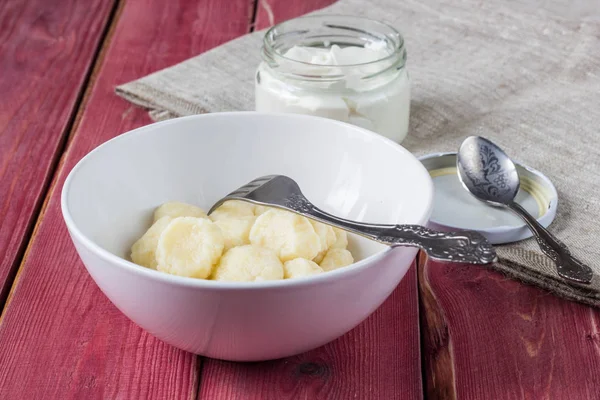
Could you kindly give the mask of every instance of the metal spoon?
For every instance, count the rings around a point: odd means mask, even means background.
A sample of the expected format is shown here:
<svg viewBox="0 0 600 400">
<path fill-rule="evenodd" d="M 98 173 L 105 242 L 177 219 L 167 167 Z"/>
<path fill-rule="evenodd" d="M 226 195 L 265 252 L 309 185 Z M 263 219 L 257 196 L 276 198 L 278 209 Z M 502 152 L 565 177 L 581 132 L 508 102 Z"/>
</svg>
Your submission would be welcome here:
<svg viewBox="0 0 600 400">
<path fill-rule="evenodd" d="M 522 218 L 533 232 L 542 251 L 556 263 L 558 275 L 566 279 L 581 283 L 590 283 L 593 275 L 591 268 L 572 256 L 566 246 L 542 226 L 520 205 L 514 201 L 520 186 L 520 179 L 514 163 L 499 147 L 487 139 L 476 136 L 472 136 L 464 140 L 458 152 L 457 165 L 460 180 L 465 188 L 478 199 L 494 206 L 503 206 L 511 210 Z"/>
<path fill-rule="evenodd" d="M 452 232 L 438 232 L 419 225 L 383 225 L 358 222 L 345 219 L 326 213 L 315 206 L 304 196 L 296 182 L 287 176 L 277 175 L 271 175 L 256 179 L 241 187 L 215 203 L 209 211 L 209 215 L 226 200 L 239 200 L 246 201 L 261 205 L 267 205 L 288 210 L 312 219 L 346 230 L 392 247 L 399 246 L 417 247 L 423 249 L 430 258 L 441 261 L 457 262 L 475 264 L 486 264 L 496 261 L 496 253 L 491 244 L 480 234 L 474 231 Z"/>
</svg>

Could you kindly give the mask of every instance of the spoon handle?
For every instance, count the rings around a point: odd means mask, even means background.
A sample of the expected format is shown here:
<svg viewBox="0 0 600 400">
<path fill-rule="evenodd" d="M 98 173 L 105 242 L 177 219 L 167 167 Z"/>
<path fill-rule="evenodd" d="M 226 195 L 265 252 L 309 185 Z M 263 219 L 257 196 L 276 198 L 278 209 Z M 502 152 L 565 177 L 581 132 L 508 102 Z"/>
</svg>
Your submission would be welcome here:
<svg viewBox="0 0 600 400">
<path fill-rule="evenodd" d="M 591 268 L 572 256 L 566 245 L 559 240 L 547 230 L 520 205 L 513 201 L 508 207 L 522 218 L 532 230 L 543 253 L 550 258 L 556 263 L 558 275 L 569 280 L 581 283 L 589 284 L 592 280 L 593 272 Z"/>
<path fill-rule="evenodd" d="M 361 223 L 340 218 L 327 213 L 312 205 L 302 215 L 329 224 L 393 247 L 399 246 L 418 247 L 425 251 L 430 258 L 440 261 L 476 264 L 486 264 L 496 261 L 497 257 L 493 246 L 480 234 L 472 231 L 456 232 L 440 232 L 418 225 L 385 225 Z"/>
</svg>

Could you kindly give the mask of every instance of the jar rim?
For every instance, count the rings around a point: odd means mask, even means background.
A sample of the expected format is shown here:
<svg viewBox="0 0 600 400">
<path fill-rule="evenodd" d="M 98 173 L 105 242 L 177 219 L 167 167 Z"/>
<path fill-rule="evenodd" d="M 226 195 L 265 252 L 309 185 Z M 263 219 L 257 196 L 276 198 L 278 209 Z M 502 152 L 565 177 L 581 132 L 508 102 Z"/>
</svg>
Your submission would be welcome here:
<svg viewBox="0 0 600 400">
<path fill-rule="evenodd" d="M 324 15 L 314 15 L 304 16 L 282 22 L 275 25 L 268 29 L 263 38 L 263 56 L 268 59 L 275 61 L 279 59 L 291 64 L 313 67 L 326 68 L 330 67 L 339 70 L 344 70 L 359 67 L 375 65 L 379 63 L 384 64 L 391 62 L 396 66 L 396 61 L 401 61 L 403 68 L 406 58 L 406 53 L 404 45 L 404 39 L 398 30 L 388 23 L 369 18 L 338 14 L 328 14 Z M 332 20 L 340 20 L 340 24 L 329 23 L 324 25 L 327 27 L 343 28 L 360 33 L 373 34 L 360 28 L 353 27 L 348 21 L 361 22 L 375 25 L 388 32 L 380 34 L 380 39 L 393 43 L 390 53 L 385 56 L 372 61 L 350 64 L 334 65 L 314 63 L 302 61 L 288 57 L 284 55 L 274 47 L 275 37 L 277 31 L 290 25 L 305 21 Z M 299 32 L 304 33 L 308 32 L 310 28 L 301 31 Z"/>
</svg>

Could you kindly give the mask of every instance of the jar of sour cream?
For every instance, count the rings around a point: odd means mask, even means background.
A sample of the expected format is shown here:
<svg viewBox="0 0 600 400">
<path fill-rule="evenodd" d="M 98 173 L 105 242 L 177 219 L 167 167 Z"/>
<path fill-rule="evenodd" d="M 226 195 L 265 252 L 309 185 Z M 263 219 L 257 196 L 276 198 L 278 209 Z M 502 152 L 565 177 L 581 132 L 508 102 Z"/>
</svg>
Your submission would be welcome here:
<svg viewBox="0 0 600 400">
<path fill-rule="evenodd" d="M 265 35 L 262 50 L 262 61 L 257 70 L 255 80 L 256 111 L 300 113 L 330 118 L 357 125 L 385 136 L 399 143 L 407 136 L 410 106 L 410 91 L 409 78 L 405 67 L 406 53 L 402 36 L 392 27 L 383 23 L 359 17 L 339 16 L 309 16 L 288 21 L 272 27 Z"/>
</svg>

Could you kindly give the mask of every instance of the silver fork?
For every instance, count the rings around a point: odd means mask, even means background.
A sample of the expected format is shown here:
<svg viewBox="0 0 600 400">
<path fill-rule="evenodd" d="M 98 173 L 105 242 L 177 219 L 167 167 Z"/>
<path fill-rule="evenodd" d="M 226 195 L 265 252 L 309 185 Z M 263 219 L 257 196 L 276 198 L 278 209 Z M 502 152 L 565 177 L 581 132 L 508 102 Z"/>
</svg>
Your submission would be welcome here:
<svg viewBox="0 0 600 400">
<path fill-rule="evenodd" d="M 314 206 L 302 193 L 298 184 L 290 178 L 282 175 L 269 175 L 254 180 L 231 193 L 219 201 L 209 210 L 209 214 L 224 202 L 228 200 L 240 200 L 262 205 L 272 206 L 294 212 L 306 217 L 365 237 L 392 247 L 400 246 L 417 247 L 425 251 L 429 257 L 435 260 L 474 264 L 486 264 L 496 261 L 496 253 L 491 244 L 480 234 L 472 231 L 456 232 L 440 232 L 418 225 L 388 225 L 364 223 L 343 219 L 327 213 Z"/>
</svg>

